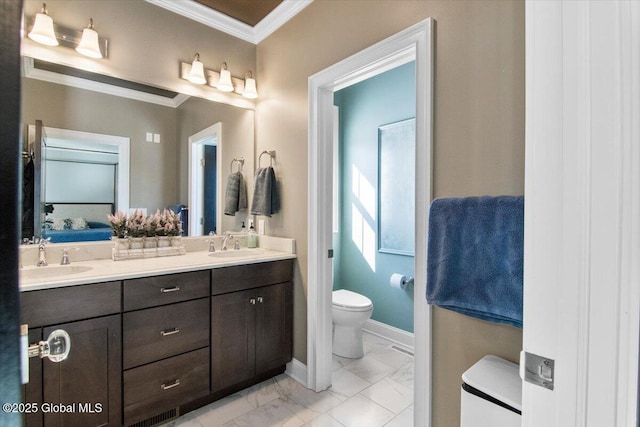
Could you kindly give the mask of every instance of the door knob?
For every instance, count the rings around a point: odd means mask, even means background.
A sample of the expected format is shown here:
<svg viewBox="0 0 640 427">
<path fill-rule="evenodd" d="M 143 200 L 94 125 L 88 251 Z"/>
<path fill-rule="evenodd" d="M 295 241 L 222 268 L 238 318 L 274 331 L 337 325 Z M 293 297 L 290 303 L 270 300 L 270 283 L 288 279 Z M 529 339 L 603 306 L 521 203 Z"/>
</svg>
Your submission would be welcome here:
<svg viewBox="0 0 640 427">
<path fill-rule="evenodd" d="M 46 341 L 41 341 L 37 344 L 33 344 L 28 347 L 28 357 L 34 357 L 47 358 L 51 361 L 57 363 L 66 359 L 69 354 L 71 346 L 71 340 L 69 335 L 65 330 L 59 329 L 53 331 L 48 337 Z"/>
</svg>

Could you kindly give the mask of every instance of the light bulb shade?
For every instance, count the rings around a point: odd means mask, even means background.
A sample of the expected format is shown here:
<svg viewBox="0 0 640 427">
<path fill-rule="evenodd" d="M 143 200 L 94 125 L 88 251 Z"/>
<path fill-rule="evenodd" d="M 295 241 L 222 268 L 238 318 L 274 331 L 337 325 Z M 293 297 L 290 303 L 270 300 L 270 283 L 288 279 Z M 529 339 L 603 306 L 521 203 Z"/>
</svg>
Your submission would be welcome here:
<svg viewBox="0 0 640 427">
<path fill-rule="evenodd" d="M 245 79 L 245 88 L 243 94 L 243 96 L 247 98 L 254 99 L 258 97 L 258 96 L 256 88 L 256 83 L 255 79 L 249 77 Z"/>
<path fill-rule="evenodd" d="M 28 37 L 36 42 L 49 46 L 56 46 L 59 44 L 55 34 L 52 18 L 45 13 L 37 13 L 35 19 L 33 29 L 29 32 Z"/>
<path fill-rule="evenodd" d="M 199 60 L 197 55 L 192 63 L 191 70 L 188 76 L 189 81 L 195 84 L 205 84 L 206 82 L 203 63 Z"/>
<path fill-rule="evenodd" d="M 100 50 L 98 35 L 96 31 L 91 28 L 85 28 L 79 45 L 77 46 L 76 51 L 86 56 L 93 58 L 102 58 L 103 56 Z"/>
<path fill-rule="evenodd" d="M 232 82 L 231 77 L 230 71 L 226 69 L 222 69 L 220 72 L 220 77 L 216 87 L 219 91 L 220 90 L 224 92 L 232 92 L 234 89 Z"/>
</svg>

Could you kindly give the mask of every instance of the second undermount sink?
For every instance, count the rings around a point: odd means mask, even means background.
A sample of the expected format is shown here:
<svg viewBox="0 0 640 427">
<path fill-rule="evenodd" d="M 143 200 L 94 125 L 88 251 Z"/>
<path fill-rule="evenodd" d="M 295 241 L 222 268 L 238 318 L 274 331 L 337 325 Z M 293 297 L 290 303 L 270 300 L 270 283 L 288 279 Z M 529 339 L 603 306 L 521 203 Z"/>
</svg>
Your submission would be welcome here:
<svg viewBox="0 0 640 427">
<path fill-rule="evenodd" d="M 226 251 L 220 251 L 209 253 L 209 256 L 215 258 L 249 258 L 260 255 L 264 252 L 262 249 L 250 249 L 246 248 L 246 249 L 235 250 L 231 249 Z"/>
<path fill-rule="evenodd" d="M 82 273 L 92 270 L 92 267 L 88 266 L 68 265 L 55 265 L 53 266 L 39 267 L 20 270 L 20 276 L 26 279 L 54 278 Z"/>
</svg>

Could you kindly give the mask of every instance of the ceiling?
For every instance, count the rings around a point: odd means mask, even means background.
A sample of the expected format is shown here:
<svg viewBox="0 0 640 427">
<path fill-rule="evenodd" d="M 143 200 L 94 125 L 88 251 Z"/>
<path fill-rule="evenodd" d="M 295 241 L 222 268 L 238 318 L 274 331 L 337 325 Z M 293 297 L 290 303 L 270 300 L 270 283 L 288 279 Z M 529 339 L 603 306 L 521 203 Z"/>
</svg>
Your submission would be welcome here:
<svg viewBox="0 0 640 427">
<path fill-rule="evenodd" d="M 280 4 L 282 3 L 282 0 L 196 0 L 194 1 L 226 15 L 239 21 L 254 27 Z"/>
<path fill-rule="evenodd" d="M 258 44 L 312 2 L 314 0 L 183 0 L 179 1 L 173 0 L 145 0 L 148 2 L 213 28 L 254 44 Z"/>
</svg>

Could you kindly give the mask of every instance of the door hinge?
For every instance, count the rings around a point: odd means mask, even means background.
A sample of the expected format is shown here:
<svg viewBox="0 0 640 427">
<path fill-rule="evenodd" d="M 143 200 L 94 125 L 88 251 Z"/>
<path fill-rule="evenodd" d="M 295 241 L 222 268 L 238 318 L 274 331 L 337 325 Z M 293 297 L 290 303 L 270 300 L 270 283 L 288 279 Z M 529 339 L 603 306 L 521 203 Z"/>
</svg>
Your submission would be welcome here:
<svg viewBox="0 0 640 427">
<path fill-rule="evenodd" d="M 555 361 L 552 359 L 523 351 L 520 352 L 520 376 L 523 380 L 550 390 L 554 390 L 554 369 Z"/>
</svg>

